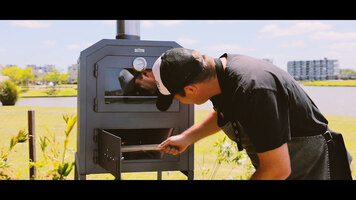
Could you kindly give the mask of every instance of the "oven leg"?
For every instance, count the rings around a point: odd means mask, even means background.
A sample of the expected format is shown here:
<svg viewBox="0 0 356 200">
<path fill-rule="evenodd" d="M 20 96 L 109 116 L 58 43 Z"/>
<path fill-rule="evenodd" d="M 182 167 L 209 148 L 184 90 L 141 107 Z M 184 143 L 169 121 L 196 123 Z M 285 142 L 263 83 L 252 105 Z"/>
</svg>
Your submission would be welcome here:
<svg viewBox="0 0 356 200">
<path fill-rule="evenodd" d="M 157 180 L 162 180 L 162 172 L 163 171 L 159 170 L 157 172 Z"/>
<path fill-rule="evenodd" d="M 123 159 L 121 152 L 119 154 L 121 155 L 121 156 L 120 156 L 116 158 L 115 157 L 116 163 L 116 171 L 115 180 L 121 180 L 121 174 L 122 170 L 121 165 L 122 167 L 122 161 Z"/>
<path fill-rule="evenodd" d="M 74 176 L 74 180 L 86 180 L 86 174 L 82 175 L 84 174 L 80 174 L 79 167 L 79 161 L 78 156 L 76 151 L 75 154 L 75 161 Z"/>
<path fill-rule="evenodd" d="M 187 176 L 188 180 L 194 180 L 194 171 L 192 170 L 187 170 L 183 171 L 180 171 Z"/>
<path fill-rule="evenodd" d="M 85 175 L 75 173 L 75 180 L 86 180 L 86 175 L 84 174 Z"/>
</svg>

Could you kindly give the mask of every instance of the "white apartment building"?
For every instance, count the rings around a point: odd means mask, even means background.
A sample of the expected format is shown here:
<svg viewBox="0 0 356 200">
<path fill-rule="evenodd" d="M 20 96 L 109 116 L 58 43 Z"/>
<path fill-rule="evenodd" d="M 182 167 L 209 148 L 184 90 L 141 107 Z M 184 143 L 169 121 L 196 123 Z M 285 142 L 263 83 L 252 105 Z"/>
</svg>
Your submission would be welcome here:
<svg viewBox="0 0 356 200">
<path fill-rule="evenodd" d="M 55 65 L 47 65 L 41 66 L 31 65 L 27 65 L 27 69 L 28 67 L 32 67 L 32 72 L 34 73 L 34 77 L 37 78 L 38 78 L 43 75 L 45 75 L 49 72 L 55 69 Z"/>
<path fill-rule="evenodd" d="M 75 81 L 78 75 L 78 64 L 74 64 L 68 67 L 68 72 L 69 76 L 68 81 L 70 83 Z"/>
<path fill-rule="evenodd" d="M 296 61 L 289 61 L 287 64 L 287 70 L 290 75 L 294 77 L 295 80 L 327 80 L 338 79 L 339 75 L 340 75 L 339 64 L 338 60 L 329 60 L 326 58 L 322 59 L 324 60 L 318 60 Z"/>
</svg>

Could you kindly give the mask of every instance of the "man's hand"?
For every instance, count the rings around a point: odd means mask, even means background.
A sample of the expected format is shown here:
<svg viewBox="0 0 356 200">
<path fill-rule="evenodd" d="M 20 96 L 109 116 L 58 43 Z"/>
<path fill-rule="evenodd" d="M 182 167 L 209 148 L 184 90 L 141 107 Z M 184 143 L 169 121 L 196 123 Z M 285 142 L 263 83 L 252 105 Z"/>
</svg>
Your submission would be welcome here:
<svg viewBox="0 0 356 200">
<path fill-rule="evenodd" d="M 217 125 L 217 115 L 215 110 L 213 110 L 205 116 L 204 119 L 197 123 L 196 123 L 191 127 L 178 135 L 175 135 L 170 137 L 166 140 L 161 143 L 158 147 L 162 152 L 169 153 L 175 155 L 179 154 L 185 151 L 189 145 L 190 145 L 194 143 L 203 138 L 213 134 L 219 131 L 220 129 Z"/>
<path fill-rule="evenodd" d="M 190 144 L 185 136 L 181 134 L 179 135 L 172 136 L 167 139 L 161 143 L 158 147 L 161 151 L 174 155 L 176 155 L 181 153 L 185 151 L 186 149 Z"/>
</svg>

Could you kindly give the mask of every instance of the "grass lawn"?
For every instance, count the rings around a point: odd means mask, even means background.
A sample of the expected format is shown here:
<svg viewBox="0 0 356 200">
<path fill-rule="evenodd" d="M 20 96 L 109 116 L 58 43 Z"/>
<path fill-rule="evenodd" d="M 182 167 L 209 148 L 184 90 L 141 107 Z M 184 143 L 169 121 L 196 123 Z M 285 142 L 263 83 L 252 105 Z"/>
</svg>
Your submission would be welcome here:
<svg viewBox="0 0 356 200">
<path fill-rule="evenodd" d="M 356 80 L 327 80 L 319 81 L 321 80 L 317 80 L 313 81 L 297 81 L 300 83 L 307 86 L 352 86 L 356 87 Z"/>
<path fill-rule="evenodd" d="M 35 111 L 36 153 L 37 160 L 41 159 L 42 155 L 39 143 L 39 135 L 48 135 L 46 129 L 54 133 L 59 140 L 63 141 L 65 137 L 64 134 L 64 130 L 66 126 L 65 122 L 62 117 L 62 114 L 72 114 L 77 112 L 76 108 L 63 108 L 41 107 L 33 107 Z M 20 129 L 24 129 L 28 132 L 27 111 L 32 107 L 13 106 L 0 106 L 0 149 L 8 149 L 11 137 L 16 136 Z M 11 169 L 13 169 L 16 179 L 25 180 L 29 180 L 29 169 L 28 165 L 29 153 L 29 148 L 28 141 L 24 143 L 19 143 L 15 148 L 15 152 L 12 152 L 9 157 L 9 163 L 12 163 Z M 77 127 L 75 126 L 69 141 L 69 146 L 72 151 L 69 158 L 73 160 L 76 143 L 76 137 Z M 64 144 L 61 141 L 61 146 Z M 39 175 L 42 175 L 38 172 Z"/>
<path fill-rule="evenodd" d="M 43 86 L 39 86 L 25 87 L 26 86 L 20 87 L 20 97 L 24 98 L 29 97 L 50 97 L 55 96 L 59 97 L 72 96 L 77 96 L 77 85 L 58 85 L 54 87 L 55 90 L 49 86 L 47 87 Z"/>
<path fill-rule="evenodd" d="M 221 132 L 203 139 L 195 144 L 195 180 L 199 180 L 214 179 L 218 180 L 227 179 L 247 179 L 253 171 L 249 159 L 244 159 L 241 165 L 231 164 L 223 164 L 215 168 L 215 163 L 217 156 L 218 148 L 213 146 L 214 142 L 226 136 Z M 46 129 L 54 133 L 59 140 L 64 140 L 64 135 L 65 123 L 62 118 L 62 114 L 69 114 L 76 113 L 76 108 L 63 108 L 41 107 L 34 107 L 36 124 L 36 144 L 37 160 L 41 159 L 42 155 L 38 139 L 40 135 L 47 135 Z M 32 107 L 12 106 L 0 106 L 0 150 L 8 148 L 11 137 L 15 136 L 21 128 L 27 130 L 27 111 Z M 356 158 L 356 117 L 326 116 L 329 121 L 330 128 L 336 131 L 343 133 L 348 149 L 354 158 Z M 28 156 L 28 142 L 20 143 L 15 147 L 15 151 L 9 157 L 9 162 L 13 171 L 15 179 L 29 180 Z M 158 175 L 154 172 L 142 172 L 140 173 L 123 173 L 122 178 L 128 180 L 155 180 Z M 76 125 L 70 136 L 68 159 L 74 161 L 74 153 L 76 150 L 76 136 L 77 130 Z M 163 172 L 162 179 L 176 180 L 187 179 L 181 172 Z M 109 174 L 94 174 L 86 176 L 88 179 L 112 180 L 113 176 Z M 204 110 L 196 110 L 195 115 L 195 122 L 200 121 L 208 111 Z M 354 178 L 356 178 L 356 161 L 352 165 Z M 39 178 L 45 179 L 43 170 L 37 172 Z M 67 179 L 74 179 L 73 170 Z M 215 172 L 214 178 L 211 176 Z"/>
</svg>

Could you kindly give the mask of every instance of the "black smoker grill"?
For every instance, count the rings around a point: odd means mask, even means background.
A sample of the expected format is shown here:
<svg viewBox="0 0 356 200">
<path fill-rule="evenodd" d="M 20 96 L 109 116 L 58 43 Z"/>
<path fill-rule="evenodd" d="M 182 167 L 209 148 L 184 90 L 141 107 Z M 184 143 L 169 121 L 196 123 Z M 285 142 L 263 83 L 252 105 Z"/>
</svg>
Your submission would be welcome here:
<svg viewBox="0 0 356 200">
<path fill-rule="evenodd" d="M 194 123 L 194 107 L 174 101 L 171 107 L 165 112 L 160 112 L 155 105 L 157 96 L 137 94 L 126 94 L 123 90 L 126 86 L 119 78 L 125 73 L 130 75 L 124 78 L 129 79 L 144 68 L 150 69 L 157 58 L 164 52 L 169 49 L 181 46 L 171 41 L 148 41 L 140 40 L 139 31 L 139 21 L 129 21 L 119 20 L 116 39 L 103 39 L 82 51 L 79 58 L 78 89 L 78 128 L 75 179 L 85 180 L 87 174 L 110 173 L 120 180 L 122 172 L 139 172 L 156 171 L 160 180 L 162 171 L 181 171 L 190 179 L 194 179 L 194 146 L 190 146 L 184 153 L 175 156 L 162 153 L 154 147 L 171 135 L 179 134 Z"/>
</svg>

